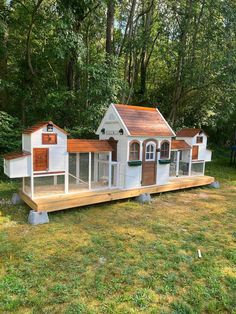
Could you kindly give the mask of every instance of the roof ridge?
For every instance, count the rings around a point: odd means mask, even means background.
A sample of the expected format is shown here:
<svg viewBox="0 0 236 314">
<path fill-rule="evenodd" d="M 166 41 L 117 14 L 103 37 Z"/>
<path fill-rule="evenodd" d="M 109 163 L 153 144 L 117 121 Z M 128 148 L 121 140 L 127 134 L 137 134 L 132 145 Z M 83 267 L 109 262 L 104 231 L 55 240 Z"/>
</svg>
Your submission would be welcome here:
<svg viewBox="0 0 236 314">
<path fill-rule="evenodd" d="M 122 104 L 113 104 L 116 106 L 123 106 L 127 108 L 141 110 L 148 110 L 152 111 L 156 110 L 156 107 L 147 107 L 134 105 Z"/>
</svg>

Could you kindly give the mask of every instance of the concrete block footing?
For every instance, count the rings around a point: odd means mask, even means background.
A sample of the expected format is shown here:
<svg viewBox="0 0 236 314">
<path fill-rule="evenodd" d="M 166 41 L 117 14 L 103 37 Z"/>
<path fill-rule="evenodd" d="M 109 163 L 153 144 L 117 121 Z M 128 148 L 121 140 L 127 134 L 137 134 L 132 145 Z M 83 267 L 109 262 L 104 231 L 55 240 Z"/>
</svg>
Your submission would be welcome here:
<svg viewBox="0 0 236 314">
<path fill-rule="evenodd" d="M 140 203 L 150 203 L 151 201 L 151 195 L 149 193 L 145 193 L 143 194 L 142 194 L 136 197 L 135 200 Z"/>
<path fill-rule="evenodd" d="M 47 212 L 37 212 L 33 210 L 31 210 L 29 214 L 28 219 L 29 224 L 35 225 L 49 223 L 49 219 L 48 214 Z"/>
<path fill-rule="evenodd" d="M 217 181 L 212 182 L 209 186 L 211 188 L 219 189 L 220 187 L 220 183 Z"/>
<path fill-rule="evenodd" d="M 19 204 L 23 204 L 23 202 L 19 195 L 20 194 L 14 193 L 13 194 L 11 200 L 12 204 L 15 205 Z"/>
</svg>

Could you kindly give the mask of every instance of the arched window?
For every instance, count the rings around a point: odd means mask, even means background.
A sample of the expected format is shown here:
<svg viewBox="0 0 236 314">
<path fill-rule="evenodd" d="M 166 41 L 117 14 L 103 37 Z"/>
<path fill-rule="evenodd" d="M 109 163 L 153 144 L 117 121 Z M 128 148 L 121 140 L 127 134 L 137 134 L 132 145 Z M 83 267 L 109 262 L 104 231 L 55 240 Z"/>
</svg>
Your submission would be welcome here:
<svg viewBox="0 0 236 314">
<path fill-rule="evenodd" d="M 169 158 L 169 155 L 170 145 L 168 141 L 164 141 L 164 143 L 163 141 L 161 145 L 160 158 L 162 158 L 160 159 Z"/>
<path fill-rule="evenodd" d="M 129 160 L 139 160 L 140 152 L 140 143 L 137 141 L 133 141 L 130 143 L 129 150 Z"/>
<path fill-rule="evenodd" d="M 145 160 L 148 161 L 154 161 L 155 159 L 156 144 L 153 142 L 148 142 L 146 145 L 146 149 Z"/>
</svg>

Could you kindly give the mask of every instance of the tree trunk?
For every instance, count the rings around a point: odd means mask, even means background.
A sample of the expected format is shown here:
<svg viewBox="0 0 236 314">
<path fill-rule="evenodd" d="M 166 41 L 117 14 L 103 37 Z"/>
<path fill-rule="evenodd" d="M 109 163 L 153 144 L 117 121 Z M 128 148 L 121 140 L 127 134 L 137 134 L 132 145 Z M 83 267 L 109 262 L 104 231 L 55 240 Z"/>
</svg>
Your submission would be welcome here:
<svg viewBox="0 0 236 314">
<path fill-rule="evenodd" d="M 3 19 L 2 22 L 2 26 L 0 30 L 0 41 L 1 45 L 0 50 L 0 80 L 2 80 L 6 79 L 7 75 L 7 41 L 8 37 L 7 30 L 7 24 Z M 7 94 L 5 89 L 3 89 L 0 93 L 0 110 L 5 110 L 5 109 L 7 106 Z M 0 0 L 0 12 L 4 12 L 5 10 L 5 2 L 4 0 Z"/>
<path fill-rule="evenodd" d="M 114 0 L 108 0 L 107 9 L 107 13 L 106 30 L 106 52 L 109 56 L 110 55 L 113 53 L 113 40 L 114 22 L 114 17 L 115 7 Z"/>
<path fill-rule="evenodd" d="M 192 10 L 193 4 L 193 0 L 186 0 L 185 10 L 180 27 L 180 37 L 179 41 L 178 58 L 176 74 L 175 84 L 172 97 L 172 106 L 171 111 L 169 116 L 169 120 L 172 126 L 174 126 L 176 122 L 178 110 L 180 105 L 182 101 L 184 74 L 185 59 L 187 42 L 187 37 L 189 25 L 191 17 Z"/>
</svg>

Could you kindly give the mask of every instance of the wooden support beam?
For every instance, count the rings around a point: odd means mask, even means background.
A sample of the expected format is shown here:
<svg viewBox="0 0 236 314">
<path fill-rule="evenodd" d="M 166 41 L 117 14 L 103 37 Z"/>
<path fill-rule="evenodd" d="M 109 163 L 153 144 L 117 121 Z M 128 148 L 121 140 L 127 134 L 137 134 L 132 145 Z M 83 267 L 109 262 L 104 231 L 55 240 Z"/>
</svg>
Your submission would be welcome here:
<svg viewBox="0 0 236 314">
<path fill-rule="evenodd" d="M 135 197 L 141 194 L 146 193 L 154 194 L 159 193 L 178 190 L 206 185 L 214 182 L 214 178 L 207 176 L 195 176 L 197 177 L 176 178 L 172 179 L 167 185 L 153 186 L 143 187 L 132 189 L 126 190 L 114 189 L 116 190 L 109 189 L 102 191 L 94 191 L 79 193 L 74 193 L 55 195 L 45 197 L 37 198 L 33 200 L 23 192 L 20 194 L 22 198 L 29 206 L 35 210 L 40 211 L 56 211 L 65 209 L 69 208 L 85 206 L 104 202 Z"/>
</svg>

